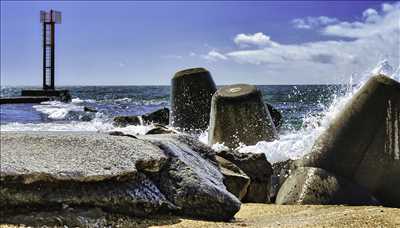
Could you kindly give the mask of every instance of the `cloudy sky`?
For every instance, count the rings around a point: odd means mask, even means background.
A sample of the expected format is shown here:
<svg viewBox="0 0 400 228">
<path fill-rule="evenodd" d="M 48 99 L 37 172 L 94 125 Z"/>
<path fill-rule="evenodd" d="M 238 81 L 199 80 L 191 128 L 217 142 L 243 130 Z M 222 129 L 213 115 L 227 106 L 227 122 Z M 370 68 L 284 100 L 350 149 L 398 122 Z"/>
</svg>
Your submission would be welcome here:
<svg viewBox="0 0 400 228">
<path fill-rule="evenodd" d="M 346 2 L 342 1 L 314 2 L 284 2 L 280 1 L 264 2 L 136 2 L 129 1 L 111 2 L 104 1 L 94 2 L 69 1 L 65 2 L 45 1 L 1 1 L 1 85 L 41 85 L 41 25 L 39 21 L 39 11 L 52 8 L 63 12 L 63 20 L 61 25 L 57 25 L 56 44 L 56 84 L 61 85 L 168 85 L 173 74 L 179 70 L 192 67 L 204 67 L 210 70 L 217 84 L 245 83 L 264 84 L 306 84 L 339 83 L 347 82 L 351 74 L 356 79 L 373 68 L 381 59 L 387 59 L 393 67 L 398 68 L 400 59 L 400 2 L 386 2 L 360 1 Z"/>
</svg>

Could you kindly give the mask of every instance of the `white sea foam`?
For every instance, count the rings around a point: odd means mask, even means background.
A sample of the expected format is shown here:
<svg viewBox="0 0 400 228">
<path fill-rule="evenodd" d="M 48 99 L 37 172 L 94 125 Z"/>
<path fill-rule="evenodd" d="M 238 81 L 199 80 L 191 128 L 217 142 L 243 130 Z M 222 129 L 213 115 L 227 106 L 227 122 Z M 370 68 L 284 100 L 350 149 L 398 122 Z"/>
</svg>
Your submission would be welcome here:
<svg viewBox="0 0 400 228">
<path fill-rule="evenodd" d="M 81 106 L 75 104 L 77 103 L 65 103 L 58 101 L 49 101 L 47 102 L 42 102 L 42 103 L 38 105 L 34 105 L 33 108 L 37 110 L 37 111 L 47 115 L 49 117 L 47 118 L 58 120 L 66 119 L 67 115 L 72 112 L 83 112 L 85 107 Z"/>
<path fill-rule="evenodd" d="M 144 135 L 148 131 L 154 127 L 153 125 L 133 125 L 125 127 L 117 127 L 113 126 L 112 122 L 103 118 L 96 117 L 92 120 L 87 122 L 79 121 L 58 122 L 40 123 L 35 124 L 33 123 L 11 123 L 5 124 L 0 126 L 1 131 L 58 131 L 93 132 L 101 132 L 120 131 L 127 134 L 138 135 Z"/>
<path fill-rule="evenodd" d="M 77 98 L 73 98 L 71 101 L 71 103 L 77 104 L 90 103 L 95 103 L 96 101 L 92 99 L 85 99 L 83 100 L 78 97 Z"/>
</svg>

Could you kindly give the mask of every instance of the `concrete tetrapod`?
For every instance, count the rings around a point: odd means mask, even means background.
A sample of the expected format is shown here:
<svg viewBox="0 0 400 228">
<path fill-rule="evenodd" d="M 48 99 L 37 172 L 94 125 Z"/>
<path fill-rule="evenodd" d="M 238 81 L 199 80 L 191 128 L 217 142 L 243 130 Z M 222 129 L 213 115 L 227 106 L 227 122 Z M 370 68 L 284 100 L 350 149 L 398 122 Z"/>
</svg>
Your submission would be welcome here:
<svg viewBox="0 0 400 228">
<path fill-rule="evenodd" d="M 337 204 L 360 205 L 377 205 L 378 203 L 370 193 L 365 189 L 343 178 L 337 176 L 322 169 L 309 167 L 302 167 L 297 169 L 288 177 L 280 188 L 276 200 L 276 204 Z"/>
<path fill-rule="evenodd" d="M 177 72 L 172 79 L 171 94 L 171 104 L 170 125 L 186 132 L 196 132 L 198 129 L 203 131 L 207 129 L 209 122 L 210 111 L 212 95 L 216 92 L 216 87 L 210 73 L 205 68 L 193 68 Z"/>
<path fill-rule="evenodd" d="M 399 141 L 400 133 L 400 83 L 383 75 L 379 75 L 371 78 L 365 84 L 352 98 L 339 115 L 335 118 L 327 129 L 316 141 L 310 153 L 296 163 L 299 166 L 318 167 L 355 182 L 368 190 L 381 202 L 385 205 L 400 207 L 400 192 L 398 188 L 400 185 L 400 145 Z"/>
<path fill-rule="evenodd" d="M 270 114 L 262 99 L 261 93 L 254 85 L 240 84 L 236 84 L 234 85 L 226 86 L 219 89 L 213 96 L 211 106 L 210 122 L 209 137 L 208 141 L 210 145 L 217 143 L 221 143 L 231 148 L 236 148 L 242 143 L 248 145 L 253 145 L 260 141 L 273 141 L 277 136 L 276 130 L 271 118 Z"/>
</svg>

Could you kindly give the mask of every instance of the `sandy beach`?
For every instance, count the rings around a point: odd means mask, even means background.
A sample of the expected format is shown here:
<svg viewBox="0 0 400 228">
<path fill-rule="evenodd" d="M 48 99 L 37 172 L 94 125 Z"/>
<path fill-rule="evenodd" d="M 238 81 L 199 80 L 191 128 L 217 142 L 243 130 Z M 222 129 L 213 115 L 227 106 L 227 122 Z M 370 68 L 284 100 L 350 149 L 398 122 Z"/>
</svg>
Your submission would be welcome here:
<svg viewBox="0 0 400 228">
<path fill-rule="evenodd" d="M 243 204 L 241 210 L 236 214 L 234 222 L 217 222 L 188 219 L 173 216 L 171 217 L 166 216 L 143 220 L 128 218 L 122 218 L 116 219 L 117 221 L 111 222 L 112 226 L 129 227 L 228 227 L 400 227 L 400 209 L 383 207 L 369 206 L 361 206 L 357 207 L 353 206 L 331 205 L 291 205 L 257 204 Z M 14 225 L 6 225 L 2 224 L 0 227 L 18 227 Z"/>
</svg>

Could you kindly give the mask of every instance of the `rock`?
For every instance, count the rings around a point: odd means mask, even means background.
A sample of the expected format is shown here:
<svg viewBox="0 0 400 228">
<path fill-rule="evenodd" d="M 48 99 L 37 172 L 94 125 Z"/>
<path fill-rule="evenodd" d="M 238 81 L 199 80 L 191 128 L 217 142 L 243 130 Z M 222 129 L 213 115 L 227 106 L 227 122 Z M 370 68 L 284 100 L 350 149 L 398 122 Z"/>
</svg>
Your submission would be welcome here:
<svg viewBox="0 0 400 228">
<path fill-rule="evenodd" d="M 129 125 L 140 125 L 141 123 L 140 117 L 138 116 L 117 116 L 113 118 L 113 125 L 119 127 L 125 127 Z"/>
<path fill-rule="evenodd" d="M 341 176 L 350 180 L 369 190 L 380 202 L 387 206 L 391 206 L 400 207 L 400 191 L 392 186 L 400 186 L 400 144 L 399 140 L 400 132 L 400 83 L 383 75 L 371 77 L 361 89 L 355 94 L 349 102 L 316 141 L 310 153 L 297 162 L 298 166 L 318 167 L 326 170 L 338 176 Z"/>
<path fill-rule="evenodd" d="M 130 125 L 153 124 L 155 123 L 156 124 L 167 125 L 169 121 L 169 109 L 167 108 L 163 108 L 147 114 L 140 116 L 117 116 L 113 118 L 114 126 L 123 127 Z"/>
<path fill-rule="evenodd" d="M 295 168 L 294 161 L 289 159 L 289 160 L 278 162 L 272 164 L 273 173 L 271 177 L 271 183 L 270 196 L 271 202 L 275 202 L 277 194 L 281 186 Z"/>
<path fill-rule="evenodd" d="M 237 197 L 240 201 L 247 194 L 247 190 L 250 183 L 250 178 L 239 168 L 235 165 L 229 161 L 219 156 L 215 156 L 219 164 L 219 166 L 224 177 L 224 184 L 227 188 L 227 190 Z"/>
<path fill-rule="evenodd" d="M 281 112 L 271 105 L 267 103 L 267 107 L 270 114 L 273 122 L 276 129 L 279 130 L 282 125 L 283 121 Z"/>
<path fill-rule="evenodd" d="M 281 187 L 278 193 L 276 200 L 276 204 L 317 204 L 321 205 L 330 204 L 365 205 L 376 205 L 380 203 L 365 189 L 345 179 L 319 168 L 304 167 L 296 169 L 286 180 Z"/>
<path fill-rule="evenodd" d="M 175 207 L 172 203 L 170 203 L 154 184 L 154 183 L 143 175 L 139 173 L 136 177 L 131 177 L 131 179 L 126 181 L 116 181 L 112 180 L 98 181 L 71 181 L 67 180 L 57 181 L 40 181 L 27 184 L 20 182 L 7 179 L 3 182 L 2 187 L 0 207 L 5 208 L 14 209 L 17 211 L 22 211 L 28 206 L 35 208 L 49 208 L 61 209 L 64 204 L 80 207 L 88 206 L 91 207 L 98 207 L 114 213 L 128 214 L 143 217 L 151 214 L 162 213 L 162 211 L 173 211 Z"/>
<path fill-rule="evenodd" d="M 211 103 L 212 95 L 216 92 L 216 87 L 210 73 L 205 68 L 193 68 L 177 72 L 172 79 L 171 86 L 171 108 L 170 125 L 185 132 L 195 132 L 207 130 L 209 124 Z"/>
<path fill-rule="evenodd" d="M 183 214 L 193 216 L 221 220 L 219 219 L 227 220 L 231 219 L 240 208 L 240 201 L 228 191 L 223 183 L 223 177 L 219 169 L 217 161 L 215 159 L 215 153 L 212 149 L 193 138 L 187 135 L 151 135 L 141 136 L 140 138 L 150 141 L 161 148 L 169 158 L 170 161 L 157 176 L 152 179 L 157 179 L 156 183 L 159 188 L 167 198 L 171 202 L 178 207 Z"/>
<path fill-rule="evenodd" d="M 158 212 L 164 208 L 170 208 L 174 207 L 148 178 L 139 172 L 147 171 L 158 172 L 168 159 L 159 148 L 146 141 L 123 137 L 117 137 L 103 134 L 52 132 L 8 132 L 1 135 L 2 160 L 1 171 L 2 190 L 0 194 L 0 201 L 1 207 L 6 208 L 24 209 L 29 205 L 34 208 L 46 208 L 50 207 L 59 208 L 64 204 L 79 205 L 84 205 L 103 208 L 113 212 L 128 213 L 140 216 Z"/>
<path fill-rule="evenodd" d="M 233 195 L 227 191 L 223 183 L 223 177 L 219 170 L 213 150 L 189 136 L 171 135 L 156 135 L 142 136 L 138 139 L 130 137 L 121 137 L 126 135 L 117 133 L 113 135 L 97 133 L 49 132 L 6 132 L 1 134 L 1 157 L 2 161 L 0 173 L 2 186 L 0 193 L 0 208 L 7 208 L 7 216 L 28 215 L 35 211 L 41 211 L 62 210 L 66 205 L 78 209 L 88 209 L 99 208 L 108 212 L 140 217 L 157 214 L 173 213 L 196 217 L 220 220 L 230 220 L 240 208 L 240 201 Z"/>
<path fill-rule="evenodd" d="M 112 131 L 108 132 L 109 135 L 116 136 L 124 136 L 133 138 L 137 138 L 136 136 L 129 134 L 124 133 L 120 131 Z"/>
<path fill-rule="evenodd" d="M 242 153 L 235 151 L 221 151 L 217 155 L 231 162 L 240 168 L 246 175 L 250 177 L 250 184 L 248 188 L 247 193 L 241 202 L 265 203 L 270 201 L 269 197 L 270 187 L 270 178 L 272 173 L 272 169 L 270 164 L 267 160 L 265 154 L 247 153 Z"/>
<path fill-rule="evenodd" d="M 156 123 L 164 125 L 168 125 L 169 123 L 169 116 L 170 110 L 167 108 L 163 108 L 142 116 L 143 120 L 148 123 Z"/>
<path fill-rule="evenodd" d="M 85 106 L 84 107 L 84 112 L 90 112 L 97 113 L 98 111 L 96 109 Z"/>
<path fill-rule="evenodd" d="M 161 125 L 155 125 L 155 127 L 146 132 L 146 135 L 157 134 L 175 134 L 176 132 Z"/>
<path fill-rule="evenodd" d="M 261 95 L 261 93 L 254 85 L 240 84 L 225 86 L 221 88 L 213 95 L 211 107 L 209 136 L 208 141 L 210 146 L 216 143 L 222 143 L 226 146 L 233 149 L 237 147 L 242 143 L 248 145 L 254 145 L 260 141 L 271 141 L 277 138 L 277 133 L 274 124 L 271 119 L 269 112 L 266 108 Z"/>
</svg>

